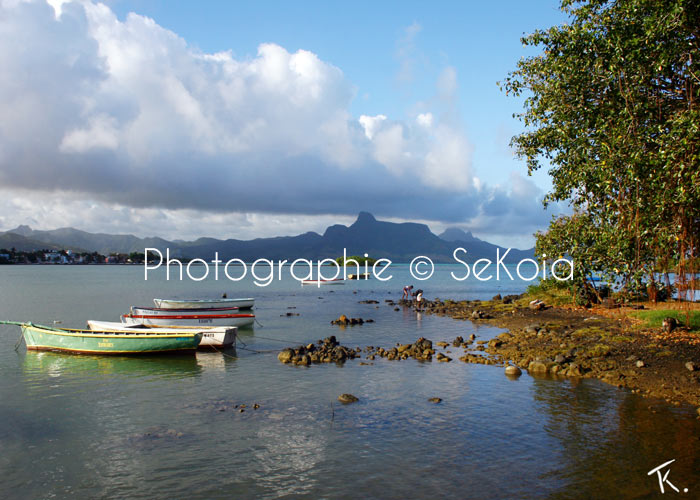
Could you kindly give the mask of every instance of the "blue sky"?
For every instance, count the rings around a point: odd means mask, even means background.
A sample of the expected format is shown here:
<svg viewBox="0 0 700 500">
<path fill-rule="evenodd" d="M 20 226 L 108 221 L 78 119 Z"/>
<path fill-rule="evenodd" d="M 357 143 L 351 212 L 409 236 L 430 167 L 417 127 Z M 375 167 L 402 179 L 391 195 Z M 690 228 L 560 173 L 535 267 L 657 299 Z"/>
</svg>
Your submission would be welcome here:
<svg viewBox="0 0 700 500">
<path fill-rule="evenodd" d="M 473 1 L 330 2 L 326 1 L 288 2 L 281 1 L 259 2 L 208 1 L 198 2 L 140 0 L 136 1 L 115 0 L 109 3 L 122 20 L 129 12 L 136 12 L 150 17 L 205 52 L 231 51 L 240 58 L 253 57 L 261 43 L 274 42 L 293 52 L 299 49 L 310 50 L 326 61 L 338 67 L 356 87 L 357 94 L 350 107 L 354 116 L 383 114 L 395 118 L 405 118 L 418 101 L 430 100 L 435 92 L 435 83 L 444 66 L 455 66 L 459 81 L 459 100 L 456 107 L 467 133 L 475 146 L 475 161 L 481 177 L 490 183 L 504 182 L 513 168 L 522 168 L 513 159 L 507 148 L 510 137 L 518 132 L 520 125 L 511 115 L 519 111 L 522 100 L 506 96 L 497 86 L 522 56 L 533 55 L 537 52 L 523 46 L 519 40 L 523 34 L 565 22 L 566 18 L 555 1 L 524 2 L 508 0 L 496 3 Z M 545 171 L 534 176 L 541 187 L 550 185 Z"/>
<path fill-rule="evenodd" d="M 515 159 L 507 144 L 521 126 L 511 115 L 521 109 L 522 101 L 505 95 L 497 86 L 522 56 L 536 54 L 519 43 L 522 34 L 566 21 L 556 2 L 342 2 L 108 1 L 104 4 L 91 1 L 0 0 L 0 57 L 6 70 L 0 78 L 0 102 L 6 111 L 0 115 L 0 230 L 24 224 L 43 229 L 72 226 L 91 231 L 129 233 L 186 239 L 201 236 L 248 238 L 322 230 L 333 222 L 351 223 L 358 212 L 367 209 L 382 219 L 422 221 L 438 232 L 449 226 L 462 227 L 483 238 L 509 246 L 530 246 L 533 231 L 544 228 L 551 214 L 543 211 L 539 201 L 550 184 L 545 171 L 527 179 L 523 164 Z"/>
</svg>

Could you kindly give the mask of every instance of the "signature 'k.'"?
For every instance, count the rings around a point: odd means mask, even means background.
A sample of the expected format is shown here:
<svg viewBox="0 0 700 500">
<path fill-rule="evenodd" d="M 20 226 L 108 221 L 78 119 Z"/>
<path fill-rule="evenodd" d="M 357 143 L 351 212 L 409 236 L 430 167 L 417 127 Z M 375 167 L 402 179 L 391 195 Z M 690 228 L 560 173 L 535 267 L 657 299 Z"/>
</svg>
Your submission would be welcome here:
<svg viewBox="0 0 700 500">
<path fill-rule="evenodd" d="M 676 492 L 678 493 L 679 489 L 668 480 L 668 477 L 670 472 L 670 468 L 663 474 L 663 469 L 675 461 L 675 459 L 669 461 L 662 464 L 648 472 L 648 475 L 657 474 L 657 476 L 661 493 L 663 494 L 665 493 L 664 484 L 665 483 Z M 685 487 L 684 492 L 689 491 Z"/>
</svg>

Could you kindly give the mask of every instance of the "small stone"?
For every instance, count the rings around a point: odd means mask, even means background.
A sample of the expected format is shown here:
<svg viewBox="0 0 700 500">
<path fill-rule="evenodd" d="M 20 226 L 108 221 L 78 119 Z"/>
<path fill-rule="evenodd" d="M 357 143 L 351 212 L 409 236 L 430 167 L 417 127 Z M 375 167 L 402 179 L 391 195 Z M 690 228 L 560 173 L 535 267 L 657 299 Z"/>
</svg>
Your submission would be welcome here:
<svg viewBox="0 0 700 500">
<path fill-rule="evenodd" d="M 355 402 L 359 401 L 359 399 L 353 395 L 348 393 L 347 393 L 339 395 L 337 400 L 344 404 L 354 403 Z"/>
<path fill-rule="evenodd" d="M 636 367 L 638 368 L 642 368 L 646 366 L 644 362 L 645 361 L 639 360 L 636 363 Z"/>
<path fill-rule="evenodd" d="M 521 375 L 522 371 L 517 366 L 509 365 L 505 367 L 505 374 L 508 376 L 514 376 L 516 377 Z"/>
<path fill-rule="evenodd" d="M 429 402 L 436 404 L 440 403 L 442 400 L 441 398 L 437 397 L 433 397 L 428 399 Z"/>
<path fill-rule="evenodd" d="M 561 355 L 563 354 L 558 354 L 554 359 L 555 363 L 561 364 L 565 362 L 566 360 L 565 356 Z"/>
<path fill-rule="evenodd" d="M 698 369 L 697 365 L 693 362 L 687 362 L 685 365 L 685 366 L 688 370 L 692 372 L 698 370 Z"/>
</svg>

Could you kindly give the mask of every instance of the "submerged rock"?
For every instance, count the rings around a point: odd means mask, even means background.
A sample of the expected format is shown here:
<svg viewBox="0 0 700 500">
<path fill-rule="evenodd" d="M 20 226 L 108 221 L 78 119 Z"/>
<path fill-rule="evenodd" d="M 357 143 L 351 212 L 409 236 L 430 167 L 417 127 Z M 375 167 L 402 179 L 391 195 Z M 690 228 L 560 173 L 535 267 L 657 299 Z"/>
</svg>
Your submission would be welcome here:
<svg viewBox="0 0 700 500">
<path fill-rule="evenodd" d="M 339 401 L 344 404 L 348 404 L 353 403 L 359 401 L 359 400 L 360 399 L 353 395 L 348 393 L 345 393 L 338 396 L 338 401 Z"/>
<path fill-rule="evenodd" d="M 340 317 L 336 319 L 331 321 L 331 324 L 346 326 L 347 325 L 362 325 L 366 321 L 362 318 L 349 318 L 345 315 L 341 315 Z"/>
<path fill-rule="evenodd" d="M 441 398 L 437 397 L 433 397 L 428 399 L 429 402 L 436 404 L 440 403 L 442 400 Z"/>
</svg>

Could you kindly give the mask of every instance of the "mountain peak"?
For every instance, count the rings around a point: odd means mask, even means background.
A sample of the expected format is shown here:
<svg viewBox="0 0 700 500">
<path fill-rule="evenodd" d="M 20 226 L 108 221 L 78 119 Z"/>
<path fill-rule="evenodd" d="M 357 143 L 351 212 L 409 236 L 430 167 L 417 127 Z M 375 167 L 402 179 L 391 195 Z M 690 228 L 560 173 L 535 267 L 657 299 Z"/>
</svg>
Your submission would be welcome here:
<svg viewBox="0 0 700 500">
<path fill-rule="evenodd" d="M 34 232 L 33 231 L 30 226 L 26 225 L 19 225 L 18 227 L 7 232 L 10 232 L 24 236 L 28 236 L 32 234 Z"/>
<path fill-rule="evenodd" d="M 369 212 L 361 211 L 358 215 L 357 219 L 355 223 L 361 223 L 376 222 L 376 220 L 374 216 L 370 213 Z"/>
<path fill-rule="evenodd" d="M 452 242 L 461 241 L 465 242 L 480 241 L 472 235 L 471 231 L 465 231 L 461 229 L 454 227 L 449 227 L 444 232 L 437 236 L 445 241 Z"/>
</svg>

